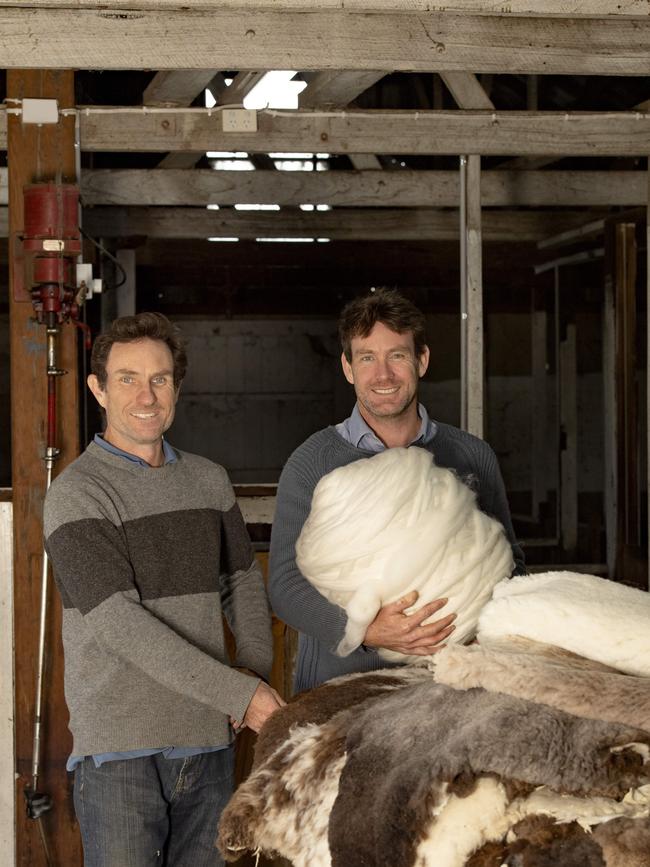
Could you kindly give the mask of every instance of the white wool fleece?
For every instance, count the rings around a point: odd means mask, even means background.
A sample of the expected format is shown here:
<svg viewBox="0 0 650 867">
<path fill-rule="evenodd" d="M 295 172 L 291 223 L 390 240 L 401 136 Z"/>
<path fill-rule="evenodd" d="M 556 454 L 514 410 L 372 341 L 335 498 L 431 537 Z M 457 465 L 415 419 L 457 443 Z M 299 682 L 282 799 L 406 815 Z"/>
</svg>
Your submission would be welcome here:
<svg viewBox="0 0 650 867">
<path fill-rule="evenodd" d="M 650 677 L 650 594 L 597 576 L 568 572 L 549 572 L 531 575 L 518 576 L 495 587 L 492 600 L 486 605 L 480 616 L 478 637 L 480 643 L 488 645 L 509 635 L 517 635 L 537 641 L 555 645 L 633 675 Z"/>
<path fill-rule="evenodd" d="M 388 449 L 374 456 L 336 469 L 322 478 L 314 490 L 311 511 L 296 544 L 296 562 L 301 572 L 329 601 L 346 609 L 348 620 L 345 632 L 336 652 L 345 657 L 362 643 L 367 629 L 381 607 L 415 589 L 420 594 L 415 608 L 440 597 L 450 599 L 443 612 L 437 612 L 432 620 L 454 611 L 458 614 L 450 641 L 463 642 L 474 636 L 480 610 L 491 595 L 493 586 L 511 574 L 514 565 L 512 550 L 500 523 L 478 509 L 475 493 L 450 470 L 435 466 L 429 452 L 416 447 Z M 408 656 L 380 648 L 383 658 L 396 661 L 422 661 L 422 657 Z"/>
</svg>

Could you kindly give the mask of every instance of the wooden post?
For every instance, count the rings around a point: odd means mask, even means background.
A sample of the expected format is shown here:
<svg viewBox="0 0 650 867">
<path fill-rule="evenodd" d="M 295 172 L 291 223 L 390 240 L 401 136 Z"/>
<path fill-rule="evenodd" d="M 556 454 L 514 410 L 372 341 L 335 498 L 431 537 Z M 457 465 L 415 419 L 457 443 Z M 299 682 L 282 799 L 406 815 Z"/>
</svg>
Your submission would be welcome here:
<svg viewBox="0 0 650 867">
<path fill-rule="evenodd" d="M 24 789 L 31 781 L 32 746 L 38 641 L 42 556 L 42 510 L 46 476 L 44 460 L 46 433 L 46 327 L 33 322 L 31 303 L 14 300 L 14 287 L 20 267 L 12 241 L 23 229 L 23 185 L 54 180 L 76 182 L 73 116 L 61 118 L 56 125 L 23 125 L 20 115 L 9 115 L 7 137 L 9 182 L 10 274 L 10 339 L 13 511 L 14 530 L 14 600 L 17 786 L 17 867 L 44 867 L 46 861 L 37 821 L 26 817 Z M 43 713 L 43 740 L 39 789 L 53 797 L 54 807 L 41 820 L 54 865 L 81 865 L 81 849 L 65 765 L 72 744 L 67 727 L 68 716 L 63 694 L 63 655 L 60 641 L 61 611 L 57 592 L 50 587 Z M 77 329 L 72 325 L 64 325 L 58 339 L 57 365 L 69 372 L 58 380 L 58 443 L 61 454 L 54 471 L 55 475 L 78 454 L 79 441 L 77 364 Z M 72 71 L 7 70 L 7 101 L 10 108 L 26 97 L 58 99 L 59 109 L 74 107 L 74 79 Z"/>
<path fill-rule="evenodd" d="M 646 479 L 646 505 L 650 504 L 650 159 L 648 163 L 646 224 L 646 422 L 645 426 L 647 458 Z M 650 535 L 648 535 L 648 548 L 647 555 L 649 567 L 647 578 L 647 589 L 650 590 Z M 647 508 L 647 528 L 650 534 L 650 508 Z"/>
<path fill-rule="evenodd" d="M 466 182 L 461 184 L 465 199 L 461 206 L 461 282 L 465 285 L 461 285 L 461 421 L 461 425 L 472 434 L 482 438 L 484 433 L 484 344 L 482 266 L 481 200 L 480 191 L 480 155 L 469 155 L 466 159 Z"/>
<path fill-rule="evenodd" d="M 15 763 L 14 730 L 13 625 L 12 546 L 12 503 L 0 500 L 0 850 L 3 854 L 5 867 L 15 867 L 15 824 L 14 771 Z"/>
</svg>

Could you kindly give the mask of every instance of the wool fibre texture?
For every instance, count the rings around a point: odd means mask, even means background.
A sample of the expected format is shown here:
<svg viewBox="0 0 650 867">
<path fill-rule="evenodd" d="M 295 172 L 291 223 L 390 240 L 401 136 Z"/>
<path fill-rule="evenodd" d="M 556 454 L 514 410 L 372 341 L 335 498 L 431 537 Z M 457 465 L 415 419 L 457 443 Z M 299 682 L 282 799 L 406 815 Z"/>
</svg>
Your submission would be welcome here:
<svg viewBox="0 0 650 867">
<path fill-rule="evenodd" d="M 573 714 L 633 726 L 650 732 L 650 679 L 627 675 L 608 669 L 604 670 L 599 663 L 581 659 L 568 654 L 564 657 L 544 653 L 545 645 L 535 645 L 540 648 L 540 653 L 522 652 L 515 641 L 511 650 L 501 646 L 472 645 L 468 646 L 450 645 L 444 648 L 435 656 L 435 681 L 460 689 L 482 688 L 550 705 Z"/>
<path fill-rule="evenodd" d="M 451 470 L 435 466 L 429 452 L 418 448 L 391 448 L 371 458 L 340 467 L 323 477 L 315 488 L 310 513 L 296 544 L 296 562 L 303 575 L 330 601 L 345 609 L 349 621 L 336 653 L 344 657 L 361 645 L 367 628 L 381 607 L 417 589 L 417 607 L 436 598 L 449 598 L 444 610 L 435 614 L 435 619 L 453 611 L 457 613 L 456 628 L 449 640 L 461 643 L 474 636 L 480 610 L 490 597 L 493 586 L 511 574 L 514 564 L 511 547 L 500 523 L 477 508 L 475 493 Z M 380 648 L 380 654 L 390 661 L 415 661 L 419 659 Z"/>
<path fill-rule="evenodd" d="M 552 644 L 629 674 L 645 677 L 650 676 L 650 594 L 597 576 L 568 572 L 548 572 L 534 575 L 518 576 L 495 587 L 492 598 L 480 614 L 478 634 L 479 642 L 486 645 L 501 641 L 509 635 L 517 635 L 536 641 Z"/>
<path fill-rule="evenodd" d="M 645 842 L 650 792 L 649 735 L 631 727 L 580 718 L 543 705 L 478 689 L 456 690 L 432 683 L 426 668 L 406 668 L 338 679 L 300 697 L 277 713 L 277 725 L 262 733 L 263 745 L 250 776 L 240 787 L 221 817 L 219 844 L 227 860 L 236 860 L 243 850 L 280 853 L 298 867 L 466 867 L 471 856 L 493 840 L 504 857 L 495 863 L 486 851 L 476 867 L 558 865 L 601 867 L 601 845 L 591 846 L 592 830 L 619 817 L 636 821 L 620 823 L 616 834 L 603 834 L 603 843 L 614 853 L 633 854 L 630 865 Z M 536 816 L 551 817 L 541 837 L 521 820 Z M 510 830 L 520 829 L 511 842 Z"/>
</svg>

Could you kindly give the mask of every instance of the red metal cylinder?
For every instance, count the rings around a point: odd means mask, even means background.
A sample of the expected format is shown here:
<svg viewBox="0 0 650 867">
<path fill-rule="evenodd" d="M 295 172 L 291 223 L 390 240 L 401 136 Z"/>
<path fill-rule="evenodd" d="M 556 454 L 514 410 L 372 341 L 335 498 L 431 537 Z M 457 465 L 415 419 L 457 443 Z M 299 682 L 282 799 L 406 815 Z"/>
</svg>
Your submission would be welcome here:
<svg viewBox="0 0 650 867">
<path fill-rule="evenodd" d="M 24 238 L 73 240 L 80 240 L 78 217 L 79 188 L 73 184 L 45 183 L 24 186 Z"/>
</svg>

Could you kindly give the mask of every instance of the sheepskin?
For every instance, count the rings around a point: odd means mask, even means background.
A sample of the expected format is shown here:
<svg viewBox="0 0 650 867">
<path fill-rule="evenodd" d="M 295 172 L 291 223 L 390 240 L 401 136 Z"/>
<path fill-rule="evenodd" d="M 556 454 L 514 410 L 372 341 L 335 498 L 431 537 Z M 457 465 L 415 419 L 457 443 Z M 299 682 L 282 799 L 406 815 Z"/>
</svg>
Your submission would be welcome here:
<svg viewBox="0 0 650 867">
<path fill-rule="evenodd" d="M 374 456 L 334 470 L 320 480 L 313 494 L 311 510 L 296 545 L 296 562 L 302 574 L 330 601 L 344 608 L 348 616 L 347 628 L 336 652 L 343 657 L 361 645 L 368 627 L 381 607 L 415 589 L 419 594 L 417 606 L 441 597 L 450 601 L 436 619 L 448 612 L 457 612 L 456 628 L 449 640 L 461 643 L 474 636 L 479 613 L 496 583 L 511 574 L 514 564 L 511 547 L 499 522 L 482 512 L 476 504 L 476 495 L 452 470 L 436 467 L 429 452 L 415 447 L 389 449 Z M 419 658 L 380 648 L 381 656 L 392 661 L 415 661 Z"/>
<path fill-rule="evenodd" d="M 487 645 L 511 635 L 518 635 L 540 642 L 552 644 L 612 667 L 628 674 L 646 677 L 650 676 L 650 594 L 596 576 L 567 572 L 549 572 L 533 575 L 518 576 L 495 586 L 492 597 L 480 614 L 478 632 L 479 643 Z"/>
<path fill-rule="evenodd" d="M 226 860 L 235 860 L 245 850 L 283 855 L 299 867 L 453 867 L 507 864 L 618 867 L 628 855 L 635 866 L 647 843 L 650 806 L 650 734 L 624 725 L 589 720 L 543 705 L 481 689 L 457 690 L 435 683 L 425 668 L 410 667 L 338 679 L 304 695 L 278 712 L 263 729 L 251 776 L 240 786 L 221 817 L 219 845 Z M 599 836 L 602 823 L 620 822 Z"/>
<path fill-rule="evenodd" d="M 483 647 L 480 643 L 468 646 L 448 645 L 435 656 L 435 681 L 459 689 L 480 687 L 493 692 L 499 692 L 552 706 L 576 715 L 634 726 L 650 733 L 650 679 L 625 675 L 594 662 L 564 652 L 560 655 L 546 645 L 531 643 L 535 652 L 523 652 L 519 642 L 512 642 L 511 647 L 507 644 Z"/>
</svg>

